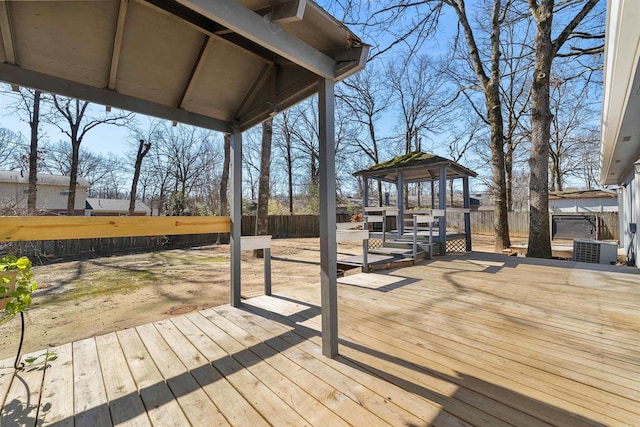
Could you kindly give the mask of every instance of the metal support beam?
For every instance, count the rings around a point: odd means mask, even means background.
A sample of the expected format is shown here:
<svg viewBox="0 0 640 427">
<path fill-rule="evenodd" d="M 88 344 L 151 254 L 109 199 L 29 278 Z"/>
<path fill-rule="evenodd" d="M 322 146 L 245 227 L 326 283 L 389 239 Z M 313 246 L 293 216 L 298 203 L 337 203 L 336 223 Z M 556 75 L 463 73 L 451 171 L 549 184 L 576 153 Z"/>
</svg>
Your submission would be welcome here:
<svg viewBox="0 0 640 427">
<path fill-rule="evenodd" d="M 242 178 L 242 134 L 237 126 L 234 126 L 230 141 L 230 160 L 229 169 L 230 171 L 229 190 L 231 226 L 230 241 L 230 255 L 231 275 L 230 304 L 234 307 L 239 307 L 241 302 L 241 219 L 242 215 L 241 208 L 242 190 L 241 186 Z"/>
<path fill-rule="evenodd" d="M 446 190 L 447 170 L 445 165 L 440 168 L 438 189 L 439 197 L 439 209 L 445 209 L 444 216 L 439 218 L 439 239 L 441 243 L 440 254 L 442 255 L 446 255 Z"/>
<path fill-rule="evenodd" d="M 470 212 L 468 211 L 470 208 L 470 200 L 469 181 L 469 177 L 463 177 L 463 206 L 465 210 L 464 215 L 464 223 L 466 243 L 466 251 L 471 251 L 472 249 L 471 233 L 470 218 Z"/>
<path fill-rule="evenodd" d="M 211 36 L 208 36 L 203 44 L 195 63 L 192 72 L 181 97 L 178 103 L 178 107 L 183 108 L 186 100 L 190 97 L 193 90 L 196 82 L 202 70 L 203 66 L 211 47 L 214 43 L 215 37 Z"/>
<path fill-rule="evenodd" d="M 402 236 L 404 232 L 404 175 L 402 171 L 398 171 L 397 188 L 397 198 L 398 196 L 397 205 L 398 209 L 397 226 L 398 231 L 400 236 Z"/>
<path fill-rule="evenodd" d="M 8 64 L 15 65 L 16 63 L 16 57 L 14 48 L 13 39 L 10 20 L 9 15 L 9 6 L 7 1 L 2 0 L 0 3 L 0 29 L 3 41 L 3 45 L 6 57 L 6 61 Z"/>
<path fill-rule="evenodd" d="M 227 122 L 202 115 L 148 101 L 138 98 L 117 93 L 108 89 L 98 88 L 91 86 L 6 64 L 0 64 L 0 80 L 8 83 L 54 93 L 66 96 L 139 113 L 186 124 L 221 132 L 230 132 L 231 128 Z"/>
<path fill-rule="evenodd" d="M 338 316 L 337 293 L 337 258 L 336 225 L 336 196 L 335 163 L 334 84 L 332 80 L 320 79 L 319 84 L 318 108 L 319 114 L 319 135 L 320 219 L 321 295 L 322 333 L 322 351 L 325 356 L 332 358 L 338 355 Z"/>
<path fill-rule="evenodd" d="M 259 45 L 264 47 L 323 78 L 335 80 L 336 61 L 323 53 L 284 31 L 278 31 L 278 25 L 264 20 L 261 16 L 234 0 L 176 0 L 181 4 L 193 10 Z"/>
<path fill-rule="evenodd" d="M 112 57 L 109 76 L 108 89 L 115 90 L 117 78 L 117 73 L 119 62 L 124 30 L 128 4 L 128 0 L 120 0 L 118 17 L 112 53 Z"/>
</svg>

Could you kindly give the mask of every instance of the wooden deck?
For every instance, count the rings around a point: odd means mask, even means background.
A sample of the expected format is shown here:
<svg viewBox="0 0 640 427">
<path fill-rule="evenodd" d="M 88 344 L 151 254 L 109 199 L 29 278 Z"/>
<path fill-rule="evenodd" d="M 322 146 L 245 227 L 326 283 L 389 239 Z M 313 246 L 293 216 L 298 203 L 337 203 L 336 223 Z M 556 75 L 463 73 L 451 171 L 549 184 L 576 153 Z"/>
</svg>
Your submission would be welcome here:
<svg viewBox="0 0 640 427">
<path fill-rule="evenodd" d="M 321 356 L 320 333 L 319 285 L 304 285 L 273 296 L 246 299 L 241 310 L 223 306 L 52 348 L 59 357 L 46 366 L 36 365 L 13 375 L 10 361 L 4 361 L 0 370 L 0 425 L 108 426 L 113 425 L 227 425 L 250 426 L 270 425 L 453 426 L 545 426 L 640 426 L 640 273 L 633 269 L 473 253 L 442 257 L 414 266 L 378 274 L 356 274 L 340 279 L 340 356 L 333 360 Z"/>
</svg>

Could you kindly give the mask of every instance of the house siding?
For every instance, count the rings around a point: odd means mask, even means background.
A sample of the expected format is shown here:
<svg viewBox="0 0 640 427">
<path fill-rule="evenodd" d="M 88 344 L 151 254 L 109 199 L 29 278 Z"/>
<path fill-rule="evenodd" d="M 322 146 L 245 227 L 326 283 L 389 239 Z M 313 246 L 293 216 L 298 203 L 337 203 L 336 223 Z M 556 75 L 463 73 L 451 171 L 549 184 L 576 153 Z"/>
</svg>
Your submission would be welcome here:
<svg viewBox="0 0 640 427">
<path fill-rule="evenodd" d="M 38 185 L 37 190 L 36 208 L 41 211 L 54 213 L 66 211 L 68 196 L 66 193 L 68 187 L 45 185 Z M 28 186 L 23 183 L 0 183 L 0 203 L 3 208 L 15 210 L 18 213 L 25 211 L 27 207 L 28 193 Z M 76 198 L 74 207 L 77 213 L 84 214 L 86 195 L 86 188 L 76 187 Z"/>
<path fill-rule="evenodd" d="M 634 170 L 629 174 L 620 188 L 619 207 L 620 241 L 620 246 L 624 248 L 625 254 L 629 254 L 629 257 L 634 259 L 636 267 L 640 267 L 638 260 L 638 256 L 640 253 L 640 243 L 638 239 L 637 232 L 632 234 L 630 224 L 638 224 L 640 221 L 640 180 Z"/>
<path fill-rule="evenodd" d="M 593 212 L 618 212 L 618 201 L 614 198 L 574 198 L 572 199 L 549 200 L 550 210 L 552 212 L 564 213 Z"/>
</svg>

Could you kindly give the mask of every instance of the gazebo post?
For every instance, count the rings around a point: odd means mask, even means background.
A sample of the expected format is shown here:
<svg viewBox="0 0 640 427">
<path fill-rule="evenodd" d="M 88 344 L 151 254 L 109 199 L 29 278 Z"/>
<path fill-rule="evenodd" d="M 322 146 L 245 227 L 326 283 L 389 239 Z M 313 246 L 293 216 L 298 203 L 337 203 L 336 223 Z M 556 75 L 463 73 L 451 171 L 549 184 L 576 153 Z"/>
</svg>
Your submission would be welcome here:
<svg viewBox="0 0 640 427">
<path fill-rule="evenodd" d="M 336 226 L 336 197 L 335 164 L 334 91 L 334 82 L 327 79 L 320 79 L 318 87 L 319 133 L 320 217 L 321 299 L 322 333 L 322 351 L 325 356 L 332 358 L 338 355 L 338 316 L 337 293 L 337 259 Z"/>
<path fill-rule="evenodd" d="M 404 174 L 402 171 L 398 171 L 397 184 L 397 205 L 398 209 L 397 226 L 400 238 L 404 233 Z"/>
<path fill-rule="evenodd" d="M 238 126 L 234 125 L 230 140 L 230 182 L 229 187 L 230 209 L 231 224 L 230 241 L 230 264 L 231 275 L 230 304 L 234 307 L 239 307 L 241 303 L 241 227 L 242 212 L 241 210 L 242 190 L 241 186 L 242 178 L 242 134 Z"/>
<path fill-rule="evenodd" d="M 362 194 L 363 200 L 363 218 L 365 214 L 364 209 L 366 207 L 368 207 L 368 197 L 369 183 L 369 179 L 366 175 L 362 177 L 363 181 L 363 196 Z"/>
<path fill-rule="evenodd" d="M 439 218 L 439 239 L 442 245 L 440 251 L 441 255 L 446 255 L 446 190 L 447 170 L 446 166 L 441 166 L 439 173 L 439 209 L 445 209 L 444 216 Z"/>
<path fill-rule="evenodd" d="M 470 199 L 469 182 L 469 178 L 465 176 L 462 178 L 463 182 L 463 201 L 465 210 L 464 215 L 464 222 L 466 242 L 466 251 L 469 252 L 472 250 L 471 234 L 470 219 L 470 212 L 468 211 L 470 208 Z"/>
<path fill-rule="evenodd" d="M 431 194 L 431 208 L 434 209 L 435 207 L 435 185 L 433 180 L 430 180 Z"/>
</svg>

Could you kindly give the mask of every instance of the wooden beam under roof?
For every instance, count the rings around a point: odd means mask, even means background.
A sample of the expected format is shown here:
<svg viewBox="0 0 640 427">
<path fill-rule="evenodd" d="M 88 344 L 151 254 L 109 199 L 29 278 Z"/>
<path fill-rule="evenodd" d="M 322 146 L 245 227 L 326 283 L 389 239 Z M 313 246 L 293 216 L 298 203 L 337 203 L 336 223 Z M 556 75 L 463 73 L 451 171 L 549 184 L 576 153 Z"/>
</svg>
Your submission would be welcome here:
<svg viewBox="0 0 640 427">
<path fill-rule="evenodd" d="M 123 94 L 104 88 L 98 88 L 84 84 L 6 64 L 0 64 L 0 80 L 12 84 L 33 88 L 66 96 L 85 100 L 96 103 L 182 123 L 221 132 L 230 132 L 231 128 L 228 122 L 188 111 Z"/>
<path fill-rule="evenodd" d="M 199 76 L 202 71 L 203 65 L 212 46 L 216 37 L 208 35 L 202 47 L 196 60 L 194 65 L 193 70 L 187 82 L 186 86 L 180 99 L 178 103 L 178 108 L 184 108 L 184 103 L 190 96 L 193 91 L 196 82 Z"/>
<path fill-rule="evenodd" d="M 8 7 L 8 2 L 4 0 L 0 0 L 0 29 L 3 41 L 3 45 L 6 57 L 7 63 L 12 65 L 16 65 L 16 56 L 14 46 Z"/>
<path fill-rule="evenodd" d="M 236 33 L 306 69 L 324 78 L 335 80 L 336 61 L 328 56 L 285 31 L 274 31 L 270 26 L 278 24 L 268 23 L 259 15 L 234 0 L 176 0 L 181 4 L 230 29 Z"/>
<path fill-rule="evenodd" d="M 273 64 L 266 64 L 239 105 L 233 117 L 235 119 L 236 119 L 243 115 L 255 98 L 257 94 L 274 71 L 274 67 Z"/>
<path fill-rule="evenodd" d="M 128 0 L 120 0 L 117 25 L 116 28 L 112 53 L 112 57 L 109 76 L 108 89 L 115 90 L 116 81 L 122 43 L 127 11 Z"/>
</svg>

